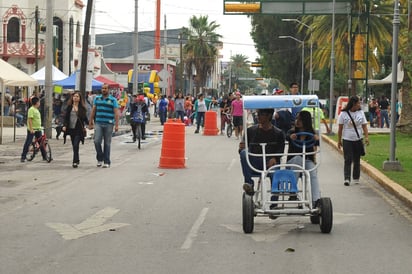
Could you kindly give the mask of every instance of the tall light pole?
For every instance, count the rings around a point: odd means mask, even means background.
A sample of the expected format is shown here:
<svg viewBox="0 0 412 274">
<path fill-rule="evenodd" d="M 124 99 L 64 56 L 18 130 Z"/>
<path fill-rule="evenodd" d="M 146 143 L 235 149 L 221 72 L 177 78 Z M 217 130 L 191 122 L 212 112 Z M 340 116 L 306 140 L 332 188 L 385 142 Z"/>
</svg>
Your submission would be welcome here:
<svg viewBox="0 0 412 274">
<path fill-rule="evenodd" d="M 296 41 L 297 42 L 301 43 L 302 47 L 302 59 L 301 78 L 301 92 L 303 93 L 304 74 L 304 41 L 298 39 L 292 36 L 279 36 L 280 39 L 292 39 Z"/>
<path fill-rule="evenodd" d="M 383 162 L 383 169 L 393 171 L 402 171 L 402 167 L 399 161 L 395 158 L 396 148 L 396 104 L 397 82 L 397 78 L 398 51 L 398 47 L 400 18 L 399 11 L 399 0 L 395 0 L 394 7 L 393 25 L 393 29 L 392 56 L 392 72 L 391 95 L 391 106 L 390 135 L 390 156 L 388 160 Z"/>
<path fill-rule="evenodd" d="M 128 91 L 134 94 L 138 94 L 138 71 L 139 67 L 138 62 L 139 62 L 138 57 L 138 0 L 135 0 L 135 7 L 134 11 L 135 13 L 134 24 L 133 45 L 133 76 L 133 86 L 132 91 Z"/>
<path fill-rule="evenodd" d="M 309 94 L 313 94 L 313 81 L 312 83 L 313 64 L 312 59 L 313 61 L 313 41 L 312 36 L 313 28 L 308 25 L 297 19 L 282 19 L 282 21 L 289 22 L 295 22 L 309 29 L 310 33 L 310 38 L 309 36 L 310 44 L 310 64 L 309 83 Z"/>
</svg>

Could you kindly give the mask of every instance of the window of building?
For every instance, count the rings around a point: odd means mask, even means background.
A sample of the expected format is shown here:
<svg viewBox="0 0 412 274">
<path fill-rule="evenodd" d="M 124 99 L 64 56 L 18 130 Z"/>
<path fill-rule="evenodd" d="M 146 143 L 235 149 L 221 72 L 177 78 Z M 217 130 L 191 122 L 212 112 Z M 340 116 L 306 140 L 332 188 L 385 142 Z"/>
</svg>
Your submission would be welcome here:
<svg viewBox="0 0 412 274">
<path fill-rule="evenodd" d="M 8 21 L 7 28 L 7 42 L 10 43 L 16 42 L 20 42 L 20 21 L 18 18 L 14 17 L 13 17 Z"/>
</svg>

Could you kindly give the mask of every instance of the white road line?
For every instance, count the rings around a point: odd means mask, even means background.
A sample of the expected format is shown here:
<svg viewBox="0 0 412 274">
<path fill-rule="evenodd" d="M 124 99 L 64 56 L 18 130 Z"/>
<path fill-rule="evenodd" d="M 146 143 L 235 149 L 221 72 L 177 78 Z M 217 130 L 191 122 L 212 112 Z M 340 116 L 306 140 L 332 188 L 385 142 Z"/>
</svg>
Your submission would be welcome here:
<svg viewBox="0 0 412 274">
<path fill-rule="evenodd" d="M 236 163 L 237 159 L 232 159 L 230 164 L 229 165 L 227 169 L 227 171 L 230 171 L 234 165 Z"/>
<path fill-rule="evenodd" d="M 188 235 L 187 236 L 185 241 L 181 247 L 181 249 L 189 249 L 191 246 L 193 242 L 194 238 L 196 238 L 200 227 L 204 221 L 207 213 L 209 209 L 207 208 L 203 208 L 199 216 L 193 225 Z"/>
</svg>

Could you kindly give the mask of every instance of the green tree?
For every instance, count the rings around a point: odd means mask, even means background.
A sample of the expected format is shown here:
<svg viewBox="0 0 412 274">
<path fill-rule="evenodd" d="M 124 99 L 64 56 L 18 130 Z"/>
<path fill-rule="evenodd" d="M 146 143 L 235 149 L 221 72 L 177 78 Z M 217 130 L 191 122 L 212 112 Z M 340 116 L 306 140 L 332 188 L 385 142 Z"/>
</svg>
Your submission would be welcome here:
<svg viewBox="0 0 412 274">
<path fill-rule="evenodd" d="M 309 49 L 310 30 L 303 25 L 287 23 L 280 21 L 285 17 L 277 16 L 252 15 L 252 37 L 257 45 L 257 50 L 261 57 L 265 76 L 275 77 L 287 82 L 300 80 L 301 49 L 299 43 L 290 39 L 278 39 L 279 35 L 288 35 L 305 42 L 305 49 Z M 390 5 L 391 1 L 370 1 L 356 0 L 352 2 L 351 33 L 366 31 L 367 21 L 369 19 L 369 48 L 368 56 L 369 70 L 368 74 L 373 75 L 380 67 L 377 57 L 374 53 L 383 54 L 385 49 L 392 39 L 391 25 L 392 19 L 389 15 L 394 12 Z M 302 22 L 311 27 L 313 43 L 313 70 L 330 69 L 332 15 L 297 17 Z M 353 70 L 349 71 L 349 46 L 353 44 L 353 37 L 349 33 L 348 15 L 336 15 L 335 22 L 335 73 L 337 77 L 349 79 L 349 75 Z M 306 50 L 305 57 L 305 79 L 308 79 L 309 61 L 310 56 Z M 334 86 L 339 89 L 346 87 L 345 83 L 343 87 Z"/>
<path fill-rule="evenodd" d="M 257 76 L 251 71 L 250 66 L 250 62 L 248 61 L 248 57 L 242 54 L 237 54 L 231 57 L 231 70 L 233 78 L 232 77 L 233 82 L 232 86 L 235 90 L 235 88 L 241 89 L 242 93 L 246 93 L 248 92 L 256 86 L 256 82 L 255 81 L 247 80 L 241 80 L 243 79 L 250 78 L 254 78 Z"/>
<path fill-rule="evenodd" d="M 201 17 L 192 16 L 189 21 L 189 27 L 183 27 L 183 33 L 184 37 L 187 37 L 187 42 L 184 47 L 185 62 L 187 75 L 192 76 L 193 67 L 196 71 L 195 81 L 196 87 L 196 91 L 199 92 L 200 88 L 205 86 L 208 77 L 214 69 L 218 54 L 217 45 L 222 43 L 219 40 L 222 36 L 215 31 L 221 26 L 214 21 L 210 22 L 208 20 L 208 16 L 199 16 Z"/>
</svg>

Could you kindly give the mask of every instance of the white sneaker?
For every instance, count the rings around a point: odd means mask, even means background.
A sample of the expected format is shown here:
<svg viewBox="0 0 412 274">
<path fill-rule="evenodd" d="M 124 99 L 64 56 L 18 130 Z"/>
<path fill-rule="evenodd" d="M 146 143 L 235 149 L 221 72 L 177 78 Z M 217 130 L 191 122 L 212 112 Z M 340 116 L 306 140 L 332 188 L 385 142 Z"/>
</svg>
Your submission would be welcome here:
<svg viewBox="0 0 412 274">
<path fill-rule="evenodd" d="M 110 165 L 105 163 L 106 164 L 103 164 L 102 168 L 110 168 Z"/>
<path fill-rule="evenodd" d="M 358 184 L 359 184 L 359 179 L 353 179 L 353 183 Z"/>
<path fill-rule="evenodd" d="M 103 161 L 98 161 L 97 163 L 97 167 L 101 167 L 103 165 Z"/>
<path fill-rule="evenodd" d="M 345 180 L 344 183 L 345 186 L 349 186 L 350 185 L 350 181 L 349 180 Z"/>
</svg>

